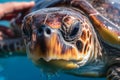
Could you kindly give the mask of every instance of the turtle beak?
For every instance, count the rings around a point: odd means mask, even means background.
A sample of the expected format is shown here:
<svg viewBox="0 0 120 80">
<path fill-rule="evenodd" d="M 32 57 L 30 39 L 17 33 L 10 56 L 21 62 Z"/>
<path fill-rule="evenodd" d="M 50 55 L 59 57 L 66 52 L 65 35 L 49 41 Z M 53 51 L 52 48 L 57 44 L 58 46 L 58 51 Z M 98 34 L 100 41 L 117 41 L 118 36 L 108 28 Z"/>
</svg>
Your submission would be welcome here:
<svg viewBox="0 0 120 80">
<path fill-rule="evenodd" d="M 52 30 L 49 26 L 45 25 L 42 25 L 38 28 L 37 32 L 37 36 L 40 37 L 50 37 L 51 33 L 52 35 Z"/>
<path fill-rule="evenodd" d="M 37 44 L 39 44 L 41 52 L 44 53 L 46 53 L 47 49 L 47 42 L 52 35 L 53 31 L 49 26 L 45 25 L 42 25 L 38 28 L 37 33 Z"/>
<path fill-rule="evenodd" d="M 46 25 L 42 25 L 40 26 L 39 27 L 36 31 L 32 33 L 32 37 L 31 42 L 28 46 L 29 48 L 28 49 L 29 53 L 28 51 L 30 57 L 32 57 L 32 59 L 37 60 L 41 59 L 39 58 L 47 58 L 47 53 L 48 55 L 51 49 L 50 47 L 51 43 L 53 45 L 55 44 L 50 41 L 50 40 L 52 36 L 53 36 L 54 39 L 56 37 L 54 36 L 53 35 L 53 29 Z M 44 59 L 46 60 L 48 59 Z"/>
</svg>

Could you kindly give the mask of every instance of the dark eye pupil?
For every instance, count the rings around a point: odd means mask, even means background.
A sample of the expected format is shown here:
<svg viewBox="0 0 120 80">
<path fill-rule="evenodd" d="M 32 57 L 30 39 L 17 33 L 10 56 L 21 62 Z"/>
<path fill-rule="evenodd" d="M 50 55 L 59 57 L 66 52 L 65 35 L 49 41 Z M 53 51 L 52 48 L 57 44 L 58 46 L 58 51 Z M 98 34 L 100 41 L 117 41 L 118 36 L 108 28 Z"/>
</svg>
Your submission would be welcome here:
<svg viewBox="0 0 120 80">
<path fill-rule="evenodd" d="M 80 28 L 75 27 L 72 31 L 70 35 L 71 37 L 76 35 L 79 29 Z"/>
<path fill-rule="evenodd" d="M 70 30 L 70 35 L 68 36 L 73 37 L 76 35 L 77 35 L 78 32 L 80 27 L 80 23 L 78 22 L 77 22 L 71 27 L 73 27 L 71 31 Z"/>
</svg>

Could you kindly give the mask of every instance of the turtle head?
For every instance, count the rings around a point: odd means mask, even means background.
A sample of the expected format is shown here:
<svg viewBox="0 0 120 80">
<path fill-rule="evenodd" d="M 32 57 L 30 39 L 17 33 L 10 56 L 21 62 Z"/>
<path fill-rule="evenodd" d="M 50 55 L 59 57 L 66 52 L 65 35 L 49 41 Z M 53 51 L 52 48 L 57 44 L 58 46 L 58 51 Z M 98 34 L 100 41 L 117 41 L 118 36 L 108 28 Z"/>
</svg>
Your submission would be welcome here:
<svg viewBox="0 0 120 80">
<path fill-rule="evenodd" d="M 23 25 L 23 33 L 26 38 L 25 37 L 25 41 L 27 49 L 27 53 L 28 55 L 33 61 L 38 62 L 40 66 L 46 66 L 48 69 L 48 65 L 54 67 L 52 66 L 59 68 L 57 67 L 64 69 L 72 69 L 77 68 L 85 64 L 93 55 L 95 39 L 94 36 L 95 36 L 93 30 L 89 21 L 85 16 L 74 10 L 73 10 L 66 8 L 50 8 L 48 9 L 42 9 L 35 12 L 29 14 L 24 18 Z"/>
</svg>

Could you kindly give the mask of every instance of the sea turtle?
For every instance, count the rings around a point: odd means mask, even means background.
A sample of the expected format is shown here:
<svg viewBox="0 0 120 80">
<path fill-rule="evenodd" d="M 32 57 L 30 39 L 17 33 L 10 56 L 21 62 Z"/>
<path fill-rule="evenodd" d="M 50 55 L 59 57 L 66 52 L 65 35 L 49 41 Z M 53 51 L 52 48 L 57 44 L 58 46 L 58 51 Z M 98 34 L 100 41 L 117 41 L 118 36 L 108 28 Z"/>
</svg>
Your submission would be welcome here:
<svg viewBox="0 0 120 80">
<path fill-rule="evenodd" d="M 91 76 L 95 77 L 106 76 L 108 80 L 119 80 L 120 78 L 120 28 L 109 20 L 104 17 L 97 10 L 90 4 L 85 0 L 39 0 L 37 1 L 36 2 L 36 6 L 32 9 L 32 13 L 30 13 L 26 15 L 23 21 L 22 28 L 23 34 L 21 34 L 20 28 L 17 28 L 16 24 L 11 24 L 14 26 L 12 31 L 16 33 L 14 37 L 7 34 L 11 42 L 8 40 L 4 40 L 0 42 L 1 48 L 0 48 L 2 52 L 6 52 L 5 50 L 9 51 L 10 53 L 8 54 L 12 55 L 11 51 L 15 51 L 14 50 L 18 52 L 22 50 L 23 53 L 25 48 L 23 45 L 23 37 L 26 47 L 27 54 L 32 60 L 32 61 L 44 71 L 47 72 L 57 72 L 59 71 L 78 76 Z M 15 23 L 18 23 L 21 17 L 19 16 L 20 17 L 16 18 Z M 19 55 L 15 53 L 14 55 Z M 11 32 L 6 32 L 9 33 L 13 33 Z M 89 2 L 93 1 L 95 0 L 92 0 Z M 6 28 L 2 30 L 6 30 Z M 16 39 L 13 41 L 11 40 Z"/>
<path fill-rule="evenodd" d="M 45 0 L 43 1 L 38 1 L 32 12 L 25 16 L 24 18 L 22 27 L 24 39 L 26 46 L 27 53 L 28 55 L 36 65 L 40 67 L 43 71 L 48 72 L 56 72 L 58 71 L 63 72 L 74 75 L 81 76 L 93 76 L 95 77 L 106 76 L 108 80 L 120 80 L 120 27 L 116 25 L 101 15 L 97 10 L 93 8 L 91 4 L 84 0 Z"/>
</svg>

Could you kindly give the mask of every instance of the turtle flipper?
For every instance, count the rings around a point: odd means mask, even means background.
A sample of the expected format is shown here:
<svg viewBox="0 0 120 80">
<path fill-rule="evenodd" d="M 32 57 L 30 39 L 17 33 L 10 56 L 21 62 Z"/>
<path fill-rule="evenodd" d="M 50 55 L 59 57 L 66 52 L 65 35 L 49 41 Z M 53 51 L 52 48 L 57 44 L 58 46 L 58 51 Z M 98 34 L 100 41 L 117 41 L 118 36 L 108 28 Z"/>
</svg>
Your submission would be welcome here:
<svg viewBox="0 0 120 80">
<path fill-rule="evenodd" d="M 107 80 L 120 80 L 120 63 L 119 65 L 115 65 L 109 68 L 108 71 L 107 76 Z"/>
<path fill-rule="evenodd" d="M 22 37 L 16 36 L 16 35 L 12 29 L 8 27 L 0 25 L 0 59 L 1 57 L 4 58 L 2 57 L 15 56 L 26 56 L 24 42 Z"/>
</svg>

